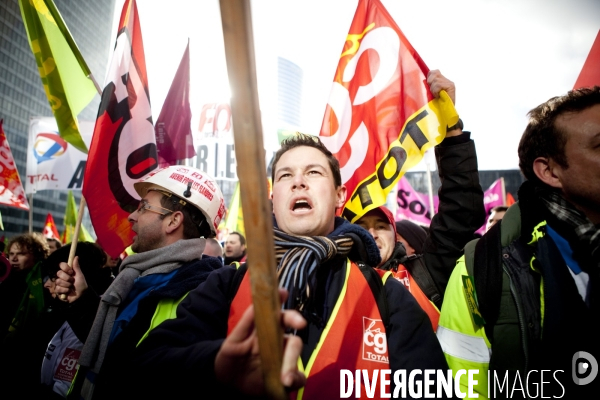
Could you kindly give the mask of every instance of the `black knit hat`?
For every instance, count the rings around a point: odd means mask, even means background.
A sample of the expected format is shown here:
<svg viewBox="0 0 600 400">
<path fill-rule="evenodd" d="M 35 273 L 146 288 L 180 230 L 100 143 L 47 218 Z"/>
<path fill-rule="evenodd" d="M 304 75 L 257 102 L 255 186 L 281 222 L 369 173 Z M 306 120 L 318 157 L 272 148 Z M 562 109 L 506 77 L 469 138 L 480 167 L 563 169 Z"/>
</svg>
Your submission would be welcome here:
<svg viewBox="0 0 600 400">
<path fill-rule="evenodd" d="M 423 228 L 416 224 L 410 221 L 406 220 L 402 220 L 395 223 L 397 233 L 405 239 L 408 243 L 415 251 L 416 254 L 422 254 L 423 250 L 423 246 L 427 235 L 427 232 Z"/>
<path fill-rule="evenodd" d="M 77 245 L 76 254 L 79 258 L 79 265 L 88 285 L 94 289 L 97 294 L 102 294 L 111 283 L 110 276 L 110 269 L 101 267 L 106 263 L 106 254 L 102 248 L 95 243 L 89 242 L 79 242 Z M 54 277 L 60 268 L 59 264 L 63 262 L 67 263 L 70 251 L 71 245 L 70 243 L 53 252 L 42 264 L 42 272 L 45 276 Z"/>
</svg>

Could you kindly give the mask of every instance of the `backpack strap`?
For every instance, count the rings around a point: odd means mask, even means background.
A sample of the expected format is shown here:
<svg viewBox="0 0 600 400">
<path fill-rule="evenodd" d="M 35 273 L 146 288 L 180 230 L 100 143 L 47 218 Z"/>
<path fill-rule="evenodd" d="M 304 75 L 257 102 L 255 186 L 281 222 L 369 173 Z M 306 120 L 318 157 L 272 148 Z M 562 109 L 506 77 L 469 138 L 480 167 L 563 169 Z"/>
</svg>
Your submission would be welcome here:
<svg viewBox="0 0 600 400">
<path fill-rule="evenodd" d="M 389 331 L 390 314 L 387 299 L 387 297 L 382 280 L 382 276 L 373 268 L 363 262 L 357 261 L 356 264 L 367 281 L 375 299 L 387 334 Z M 381 272 L 387 272 L 386 270 Z"/>
<path fill-rule="evenodd" d="M 465 262 L 468 274 L 474 278 L 476 296 L 479 310 L 485 322 L 485 332 L 490 343 L 493 342 L 493 335 L 494 327 L 498 319 L 502 293 L 502 280 L 503 272 L 502 261 L 501 224 L 497 223 L 479 239 L 468 243 L 465 247 Z"/>
<path fill-rule="evenodd" d="M 422 253 L 418 255 L 414 254 L 407 257 L 402 263 L 409 272 L 420 288 L 430 301 L 441 311 L 442 306 L 442 297 L 431 275 L 424 262 Z"/>
</svg>

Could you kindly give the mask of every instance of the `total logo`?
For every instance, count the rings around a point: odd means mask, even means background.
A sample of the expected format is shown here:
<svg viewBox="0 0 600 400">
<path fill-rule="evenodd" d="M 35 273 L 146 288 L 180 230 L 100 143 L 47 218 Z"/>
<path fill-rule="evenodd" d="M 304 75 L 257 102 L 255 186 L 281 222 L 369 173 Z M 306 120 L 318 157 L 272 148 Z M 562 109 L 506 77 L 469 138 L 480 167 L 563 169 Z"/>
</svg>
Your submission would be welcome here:
<svg viewBox="0 0 600 400">
<path fill-rule="evenodd" d="M 33 152 L 38 164 L 47 161 L 55 159 L 63 155 L 68 148 L 67 142 L 56 133 L 49 133 L 45 132 L 37 134 L 33 147 Z"/>
</svg>

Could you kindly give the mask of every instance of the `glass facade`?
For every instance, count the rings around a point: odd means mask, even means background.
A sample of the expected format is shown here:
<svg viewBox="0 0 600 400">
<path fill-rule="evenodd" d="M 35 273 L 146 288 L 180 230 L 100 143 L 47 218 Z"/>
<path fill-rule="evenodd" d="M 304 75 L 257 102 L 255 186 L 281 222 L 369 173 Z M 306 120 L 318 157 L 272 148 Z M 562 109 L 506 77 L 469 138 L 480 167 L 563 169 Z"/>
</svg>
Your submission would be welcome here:
<svg viewBox="0 0 600 400">
<path fill-rule="evenodd" d="M 3 126 L 23 184 L 25 187 L 28 133 L 30 116 L 53 116 L 39 75 L 35 59 L 31 50 L 21 15 L 18 0 L 1 0 L 0 5 L 0 118 L 5 120 Z M 56 5 L 94 76 L 102 87 L 108 61 L 115 0 L 54 0 Z M 33 197 L 33 230 L 41 233 L 48 213 L 52 214 L 60 234 L 63 229 L 63 220 L 67 196 L 67 191 L 38 191 Z M 5 230 L 1 234 L 8 238 L 27 231 L 29 224 L 29 213 L 16 208 L 0 205 Z M 101 96 L 97 96 L 79 116 L 80 120 L 95 121 Z M 88 230 L 93 231 L 87 212 L 83 222 Z M 81 191 L 74 191 L 78 205 L 81 195 Z"/>
<path fill-rule="evenodd" d="M 303 71 L 299 66 L 288 60 L 278 56 L 278 121 L 281 128 L 290 129 L 299 128 L 302 124 L 302 99 Z"/>
</svg>

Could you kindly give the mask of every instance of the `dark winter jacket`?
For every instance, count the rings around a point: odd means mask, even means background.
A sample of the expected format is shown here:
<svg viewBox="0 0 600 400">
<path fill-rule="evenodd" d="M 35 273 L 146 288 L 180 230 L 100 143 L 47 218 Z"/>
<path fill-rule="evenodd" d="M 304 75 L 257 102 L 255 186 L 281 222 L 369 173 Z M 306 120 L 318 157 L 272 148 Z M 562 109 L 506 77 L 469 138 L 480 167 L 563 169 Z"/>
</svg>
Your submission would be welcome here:
<svg viewBox="0 0 600 400">
<path fill-rule="evenodd" d="M 167 321 L 152 331 L 136 350 L 134 368 L 136 372 L 134 392 L 140 395 L 150 395 L 161 389 L 152 383 L 159 379 L 170 383 L 164 392 L 157 394 L 176 398 L 189 393 L 203 393 L 209 392 L 241 396 L 216 381 L 214 367 L 215 358 L 227 333 L 230 304 L 236 293 L 240 279 L 236 268 L 228 266 L 214 272 L 181 303 L 177 311 L 177 319 Z M 389 312 L 388 347 L 391 369 L 446 369 L 447 365 L 428 318 L 408 291 L 396 279 L 388 279 L 384 286 Z M 341 291 L 347 263 L 345 258 L 337 257 L 319 267 L 315 297 L 322 300 L 312 302 L 313 307 L 307 315 L 308 327 L 297 333 L 305 342 L 301 356 L 305 365 L 316 346 Z M 363 241 L 367 241 L 371 252 L 377 249 L 371 236 L 365 231 Z M 370 251 L 363 248 L 351 253 L 351 259 L 353 254 L 364 254 Z"/>
</svg>

